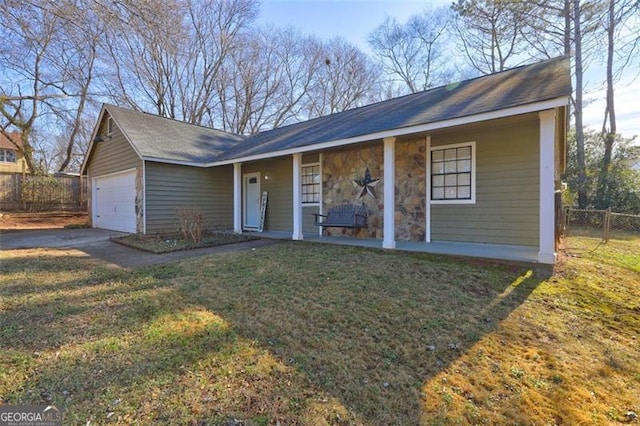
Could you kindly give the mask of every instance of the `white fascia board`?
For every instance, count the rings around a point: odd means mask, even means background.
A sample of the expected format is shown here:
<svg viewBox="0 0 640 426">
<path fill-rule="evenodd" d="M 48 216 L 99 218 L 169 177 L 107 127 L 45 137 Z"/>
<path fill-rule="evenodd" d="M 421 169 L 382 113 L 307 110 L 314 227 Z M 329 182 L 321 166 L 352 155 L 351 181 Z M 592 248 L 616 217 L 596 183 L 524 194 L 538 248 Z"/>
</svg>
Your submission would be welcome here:
<svg viewBox="0 0 640 426">
<path fill-rule="evenodd" d="M 174 160 L 158 157 L 143 156 L 142 159 L 145 161 L 160 163 L 176 165 L 190 166 L 195 167 L 203 167 L 203 168 L 212 166 L 212 164 L 201 163 L 185 161 L 178 160 Z M 232 163 L 227 163 L 230 164 Z"/>
<path fill-rule="evenodd" d="M 296 153 L 302 153 L 327 149 L 347 145 L 382 139 L 389 137 L 397 137 L 415 133 L 428 132 L 440 129 L 470 124 L 534 112 L 542 111 L 568 105 L 569 97 L 560 97 L 554 99 L 500 110 L 430 123 L 357 136 L 349 138 L 314 144 L 282 150 L 236 158 L 201 165 L 205 167 L 219 166 L 241 162 L 247 162 L 289 155 Z"/>
</svg>

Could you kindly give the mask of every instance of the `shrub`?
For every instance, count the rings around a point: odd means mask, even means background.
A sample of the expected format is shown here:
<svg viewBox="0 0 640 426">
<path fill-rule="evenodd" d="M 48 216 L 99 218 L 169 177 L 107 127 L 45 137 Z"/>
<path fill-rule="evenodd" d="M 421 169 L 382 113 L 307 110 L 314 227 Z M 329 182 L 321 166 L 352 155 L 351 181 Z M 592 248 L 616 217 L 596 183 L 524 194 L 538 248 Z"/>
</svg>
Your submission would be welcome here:
<svg viewBox="0 0 640 426">
<path fill-rule="evenodd" d="M 192 240 L 194 244 L 198 244 L 202 240 L 203 230 L 204 215 L 201 210 L 195 209 L 178 209 L 177 213 L 179 220 L 179 228 L 178 230 L 182 238 Z"/>
</svg>

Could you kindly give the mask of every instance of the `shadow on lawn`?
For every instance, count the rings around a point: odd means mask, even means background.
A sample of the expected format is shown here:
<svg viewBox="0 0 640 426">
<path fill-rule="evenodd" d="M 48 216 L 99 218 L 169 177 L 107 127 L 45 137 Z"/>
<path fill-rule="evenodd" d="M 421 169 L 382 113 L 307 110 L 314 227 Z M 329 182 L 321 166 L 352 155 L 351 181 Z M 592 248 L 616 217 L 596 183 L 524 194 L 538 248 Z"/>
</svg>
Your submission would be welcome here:
<svg viewBox="0 0 640 426">
<path fill-rule="evenodd" d="M 421 386 L 496 326 L 527 298 L 540 281 L 525 270 L 492 265 L 473 265 L 447 258 L 344 247 L 307 244 L 285 243 L 250 252 L 206 257 L 177 264 L 147 268 L 131 272 L 99 269 L 91 273 L 82 270 L 83 260 L 52 257 L 33 267 L 32 273 L 63 273 L 69 270 L 81 271 L 75 279 L 48 284 L 6 284 L 0 290 L 4 295 L 19 300 L 0 313 L 0 334 L 9 364 L 25 362 L 31 367 L 4 397 L 7 403 L 40 403 L 40 392 L 51 394 L 55 402 L 68 407 L 72 421 L 103 420 L 104 412 L 122 412 L 121 423 L 136 421 L 185 422 L 204 419 L 222 422 L 232 413 L 266 424 L 278 417 L 286 424 L 307 423 L 317 417 L 330 424 L 414 424 L 420 422 Z M 18 272 L 30 259 L 12 259 L 10 272 Z M 29 356 L 36 350 L 45 358 L 37 362 Z"/>
<path fill-rule="evenodd" d="M 258 342 L 284 363 L 300 371 L 313 385 L 334 396 L 346 407 L 369 424 L 415 424 L 420 417 L 421 388 L 426 381 L 447 366 L 518 307 L 542 281 L 526 270 L 486 264 L 473 265 L 448 258 L 406 254 L 346 247 L 330 248 L 319 245 L 287 243 L 274 250 L 270 249 L 231 259 L 222 265 L 209 259 L 194 262 L 188 270 L 198 272 L 181 281 L 184 298 L 201 304 L 229 321 L 239 335 Z"/>
</svg>

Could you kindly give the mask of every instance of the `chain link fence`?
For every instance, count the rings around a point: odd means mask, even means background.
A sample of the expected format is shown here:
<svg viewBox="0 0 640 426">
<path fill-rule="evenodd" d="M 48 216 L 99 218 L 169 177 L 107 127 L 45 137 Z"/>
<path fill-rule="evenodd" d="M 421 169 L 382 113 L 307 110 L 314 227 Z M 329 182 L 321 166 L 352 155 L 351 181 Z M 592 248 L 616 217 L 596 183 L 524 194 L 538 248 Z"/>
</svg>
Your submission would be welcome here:
<svg viewBox="0 0 640 426">
<path fill-rule="evenodd" d="M 573 236 L 592 238 L 595 248 L 599 245 L 607 242 L 611 239 L 627 239 L 640 237 L 640 215 L 634 215 L 615 213 L 610 210 L 588 210 L 568 208 L 564 210 L 563 219 L 562 233 L 564 237 Z"/>
</svg>

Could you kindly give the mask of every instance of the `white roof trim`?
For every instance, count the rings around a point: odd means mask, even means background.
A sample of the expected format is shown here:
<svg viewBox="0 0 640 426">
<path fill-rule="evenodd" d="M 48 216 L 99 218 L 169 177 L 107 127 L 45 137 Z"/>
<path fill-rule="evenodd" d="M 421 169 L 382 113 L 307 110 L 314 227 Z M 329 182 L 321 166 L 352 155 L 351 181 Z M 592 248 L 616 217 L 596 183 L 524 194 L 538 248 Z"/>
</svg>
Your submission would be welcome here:
<svg viewBox="0 0 640 426">
<path fill-rule="evenodd" d="M 142 160 L 150 162 L 164 163 L 167 164 L 180 165 L 196 167 L 210 167 L 210 165 L 203 163 L 191 162 L 179 160 L 175 160 L 158 157 L 142 156 Z"/>
<path fill-rule="evenodd" d="M 215 162 L 203 166 L 208 167 L 259 160 L 281 156 L 320 150 L 352 144 L 381 139 L 388 137 L 396 137 L 415 133 L 432 131 L 438 129 L 469 124 L 523 114 L 551 109 L 567 105 L 569 97 L 560 97 L 554 99 L 495 111 L 430 123 L 384 131 L 331 141 L 277 151 L 253 155 Z"/>
</svg>

